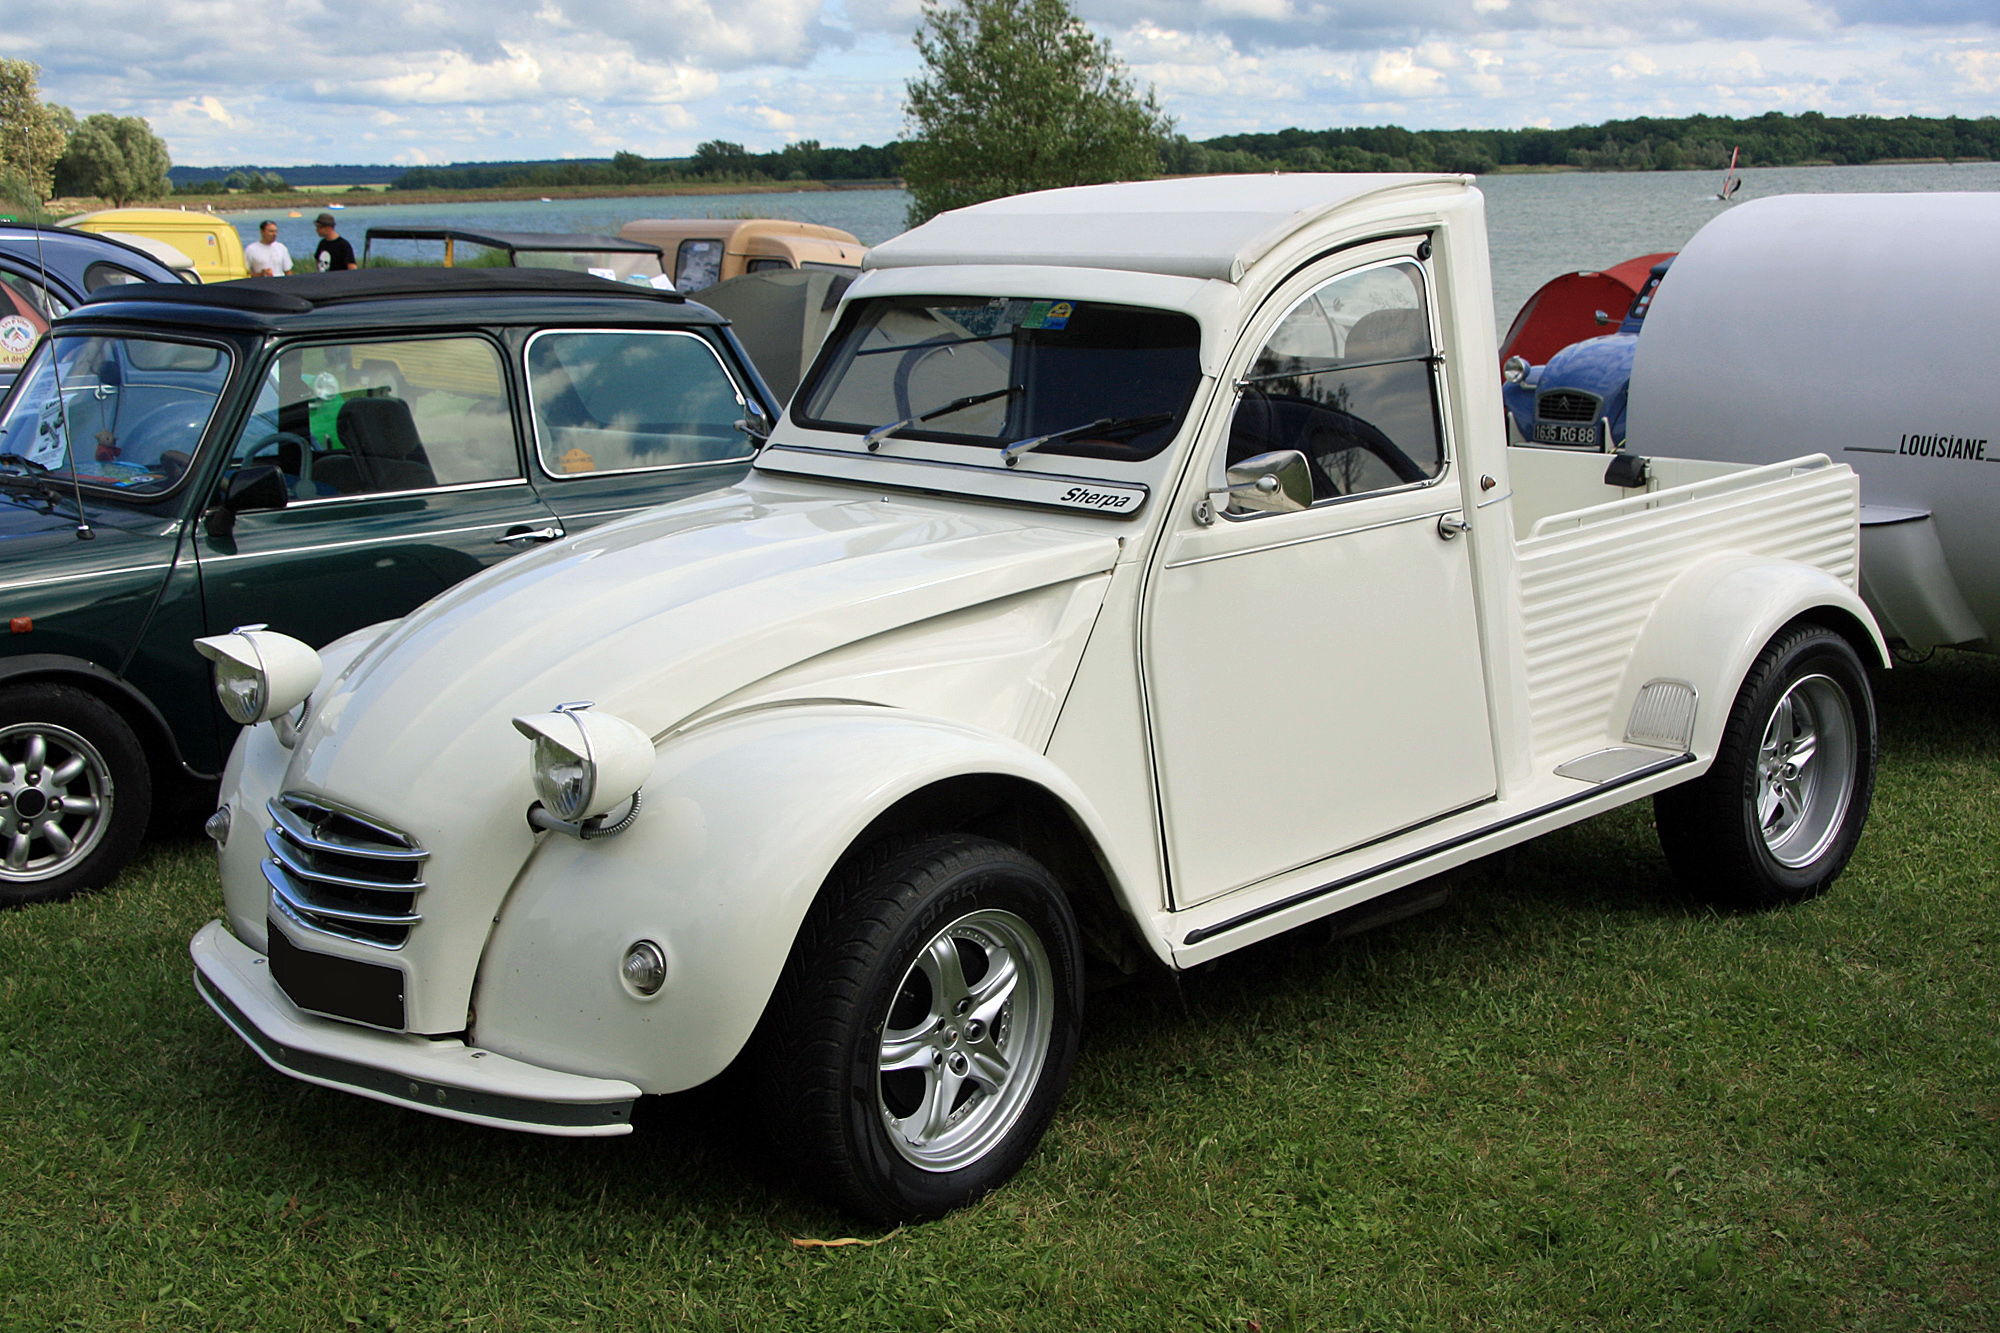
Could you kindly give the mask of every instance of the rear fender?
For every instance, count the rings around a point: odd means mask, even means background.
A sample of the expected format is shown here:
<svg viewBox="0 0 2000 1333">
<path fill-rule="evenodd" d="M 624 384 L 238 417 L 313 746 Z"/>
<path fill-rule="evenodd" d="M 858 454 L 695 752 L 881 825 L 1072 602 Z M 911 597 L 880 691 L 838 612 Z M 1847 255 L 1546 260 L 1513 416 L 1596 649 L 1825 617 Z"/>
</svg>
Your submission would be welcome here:
<svg viewBox="0 0 2000 1333">
<path fill-rule="evenodd" d="M 780 975 L 800 926 L 833 867 L 876 818 L 905 797 L 948 778 L 994 773 L 1037 784 L 1066 805 L 1101 848 L 1110 846 L 1086 800 L 1049 760 L 1011 740 L 932 717 L 865 705 L 819 703 L 759 710 L 720 721 L 664 743 L 637 821 L 621 835 L 589 842 L 545 833 L 500 910 L 474 985 L 474 1045 L 554 1069 L 629 1080 L 651 1094 L 688 1088 L 720 1074 L 748 1040 Z M 621 980 L 619 964 L 639 939 L 656 942 L 667 958 L 667 981 L 653 997 L 637 997 Z M 1126 878 L 1107 866 L 1114 885 Z"/>
<path fill-rule="evenodd" d="M 1758 654 L 1784 626 L 1795 620 L 1819 618 L 1847 635 L 1864 659 L 1872 652 L 1878 664 L 1888 664 L 1887 648 L 1876 623 L 1859 596 L 1841 580 L 1823 570 L 1794 561 L 1727 552 L 1696 561 L 1671 584 L 1640 634 L 1612 708 L 1613 728 L 1622 732 L 1642 687 L 1652 680 L 1682 681 L 1696 689 L 1696 705 L 1691 750 L 1704 764 L 1715 755 L 1733 701 Z"/>
</svg>

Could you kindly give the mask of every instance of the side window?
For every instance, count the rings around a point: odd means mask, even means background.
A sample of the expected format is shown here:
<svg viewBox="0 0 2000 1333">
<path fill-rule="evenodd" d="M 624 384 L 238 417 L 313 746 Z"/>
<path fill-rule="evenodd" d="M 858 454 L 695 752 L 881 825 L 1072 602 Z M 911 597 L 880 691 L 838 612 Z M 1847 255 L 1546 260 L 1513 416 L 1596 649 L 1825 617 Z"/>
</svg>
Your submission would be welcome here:
<svg viewBox="0 0 2000 1333">
<path fill-rule="evenodd" d="M 1272 450 L 1298 450 L 1306 456 L 1313 476 L 1315 502 L 1425 481 L 1439 474 L 1443 459 L 1423 270 L 1413 261 L 1397 261 L 1346 274 L 1323 285 L 1293 307 L 1273 332 L 1247 373 L 1233 419 L 1227 453 L 1230 464 Z"/>
<path fill-rule="evenodd" d="M 685 239 L 678 247 L 674 276 L 675 285 L 682 292 L 695 291 L 715 284 L 720 278 L 723 255 L 723 244 L 721 239 Z"/>
<path fill-rule="evenodd" d="M 0 268 L 0 284 L 6 284 L 21 303 L 45 320 L 55 318 L 68 312 L 70 306 L 57 292 L 30 277 Z"/>
<path fill-rule="evenodd" d="M 86 268 L 83 280 L 86 292 L 95 292 L 105 287 L 149 282 L 154 281 L 131 270 L 107 261 L 95 261 Z"/>
<path fill-rule="evenodd" d="M 759 272 L 790 269 L 794 266 L 787 259 L 777 258 L 752 258 L 747 265 L 747 271 L 752 273 Z"/>
<path fill-rule="evenodd" d="M 737 427 L 745 413 L 744 401 L 713 348 L 699 336 L 680 332 L 565 331 L 539 333 L 528 343 L 527 362 L 537 445 L 542 469 L 554 478 L 748 458 L 752 451 L 748 437 Z"/>
<path fill-rule="evenodd" d="M 274 361 L 232 454 L 235 465 L 274 464 L 282 470 L 290 494 L 299 499 L 411 490 L 520 477 L 515 441 L 499 350 L 480 338 L 446 338 L 392 342 L 321 344 L 285 348 Z"/>
</svg>

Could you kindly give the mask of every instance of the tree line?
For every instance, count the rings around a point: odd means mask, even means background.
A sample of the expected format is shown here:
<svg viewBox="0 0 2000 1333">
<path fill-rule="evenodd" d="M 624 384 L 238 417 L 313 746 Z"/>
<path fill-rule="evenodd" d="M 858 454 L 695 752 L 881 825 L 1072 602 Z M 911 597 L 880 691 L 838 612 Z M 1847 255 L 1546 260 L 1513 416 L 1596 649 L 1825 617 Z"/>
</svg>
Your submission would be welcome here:
<svg viewBox="0 0 2000 1333">
<path fill-rule="evenodd" d="M 1174 132 L 1159 136 L 1146 149 L 1153 172 L 1169 175 L 1283 171 L 1435 171 L 1482 174 L 1506 167 L 1569 167 L 1594 171 L 1723 169 L 1736 149 L 1743 166 L 1840 165 L 1911 159 L 2000 160 L 2000 119 L 1795 115 L 1773 111 L 1757 117 L 1636 118 L 1562 129 L 1410 130 L 1395 125 L 1229 135 L 1196 141 Z M 902 179 L 912 143 L 901 139 L 878 146 L 830 148 L 810 140 L 767 153 L 722 141 L 704 143 L 689 157 L 651 159 L 625 151 L 610 159 L 458 164 L 407 169 L 390 183 L 397 190 L 720 183 L 828 182 Z M 181 189 L 215 188 L 221 181 L 182 183 Z M 1024 157 L 1035 146 L 1016 140 Z"/>
</svg>

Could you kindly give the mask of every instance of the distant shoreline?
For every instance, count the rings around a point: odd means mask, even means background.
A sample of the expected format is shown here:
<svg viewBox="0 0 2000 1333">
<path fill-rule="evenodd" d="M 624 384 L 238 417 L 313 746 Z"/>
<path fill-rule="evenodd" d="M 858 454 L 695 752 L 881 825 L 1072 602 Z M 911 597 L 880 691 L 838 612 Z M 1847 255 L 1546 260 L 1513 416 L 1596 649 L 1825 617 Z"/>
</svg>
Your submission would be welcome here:
<svg viewBox="0 0 2000 1333">
<path fill-rule="evenodd" d="M 806 193 L 903 188 L 899 180 L 795 182 L 662 184 L 621 186 L 507 187 L 460 189 L 387 190 L 364 186 L 306 187 L 283 193 L 177 194 L 133 205 L 224 213 L 286 210 L 317 211 L 336 204 L 348 210 L 382 206 L 587 199 Z M 44 208 L 58 217 L 109 207 L 103 200 L 87 199 L 53 199 Z"/>
</svg>

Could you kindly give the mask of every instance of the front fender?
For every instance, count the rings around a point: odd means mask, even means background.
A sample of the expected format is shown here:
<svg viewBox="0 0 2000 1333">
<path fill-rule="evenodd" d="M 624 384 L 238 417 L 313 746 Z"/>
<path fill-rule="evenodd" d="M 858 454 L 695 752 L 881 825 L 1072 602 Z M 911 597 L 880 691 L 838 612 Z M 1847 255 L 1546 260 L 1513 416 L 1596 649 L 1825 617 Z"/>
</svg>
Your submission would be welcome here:
<svg viewBox="0 0 2000 1333">
<path fill-rule="evenodd" d="M 1705 762 L 1715 755 L 1733 700 L 1759 653 L 1788 622 L 1826 609 L 1844 613 L 1865 629 L 1880 664 L 1888 664 L 1887 644 L 1861 599 L 1845 582 L 1819 568 L 1794 561 L 1727 552 L 1696 561 L 1670 585 L 1639 636 L 1613 705 L 1612 718 L 1629 718 L 1639 691 L 1649 680 L 1683 680 L 1696 689 L 1697 703 L 1691 751 Z"/>
<path fill-rule="evenodd" d="M 1110 846 L 1090 805 L 1052 762 L 1014 741 L 944 720 L 881 707 L 817 703 L 749 712 L 665 742 L 638 820 L 620 836 L 589 842 L 545 833 L 501 908 L 478 969 L 471 1043 L 548 1068 L 629 1080 L 651 1094 L 689 1088 L 720 1074 L 747 1042 L 774 988 L 803 919 L 834 865 L 877 816 L 904 797 L 947 778 L 994 773 L 1036 783 L 1065 803 L 1102 847 Z M 667 956 L 667 982 L 655 996 L 641 999 L 624 986 L 619 967 L 628 948 L 641 938 L 654 941 Z"/>
</svg>

